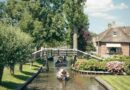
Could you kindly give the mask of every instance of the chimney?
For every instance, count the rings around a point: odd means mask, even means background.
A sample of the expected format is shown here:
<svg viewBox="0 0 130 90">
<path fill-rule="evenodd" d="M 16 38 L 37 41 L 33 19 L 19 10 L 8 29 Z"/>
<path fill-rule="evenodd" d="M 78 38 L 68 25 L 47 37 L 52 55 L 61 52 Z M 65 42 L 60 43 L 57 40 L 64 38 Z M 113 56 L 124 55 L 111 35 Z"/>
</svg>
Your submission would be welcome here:
<svg viewBox="0 0 130 90">
<path fill-rule="evenodd" d="M 112 24 L 110 22 L 108 25 L 108 29 L 111 29 L 112 28 Z"/>
<path fill-rule="evenodd" d="M 116 22 L 114 21 L 108 24 L 108 29 L 112 28 L 116 26 Z"/>
</svg>

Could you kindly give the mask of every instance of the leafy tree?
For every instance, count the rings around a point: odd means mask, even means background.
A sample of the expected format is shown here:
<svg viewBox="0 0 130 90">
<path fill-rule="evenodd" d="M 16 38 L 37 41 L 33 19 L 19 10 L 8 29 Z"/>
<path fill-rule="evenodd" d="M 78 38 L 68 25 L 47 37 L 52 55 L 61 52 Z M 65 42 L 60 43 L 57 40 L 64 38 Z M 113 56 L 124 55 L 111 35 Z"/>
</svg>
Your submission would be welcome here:
<svg viewBox="0 0 130 90">
<path fill-rule="evenodd" d="M 0 18 L 3 18 L 4 14 L 5 7 L 5 3 L 4 2 L 0 2 Z"/>
<path fill-rule="evenodd" d="M 96 37 L 97 35 L 97 33 L 91 32 L 90 33 L 92 37 Z"/>
<path fill-rule="evenodd" d="M 34 39 L 35 46 L 38 48 L 40 48 L 43 44 L 44 43 L 56 43 L 53 41 L 63 41 L 65 36 L 65 32 L 64 28 L 65 24 L 63 14 L 61 8 L 62 2 L 63 4 L 62 0 L 52 0 L 54 1 L 48 0 L 14 0 L 7 0 L 7 6 L 6 10 L 8 17 L 10 17 L 13 21 L 13 19 L 17 20 L 18 24 L 19 27 L 20 25 L 21 30 L 25 32 L 30 34 Z"/>
<path fill-rule="evenodd" d="M 83 34 L 87 31 L 88 31 L 88 24 L 89 26 L 88 21 L 88 17 L 84 14 L 83 9 L 85 0 L 65 0 L 64 3 L 63 7 L 64 15 L 65 16 L 68 27 L 66 28 L 69 30 L 71 30 L 70 35 L 70 39 L 72 47 L 73 45 L 72 40 L 73 42 L 73 36 L 74 30 L 77 30 L 78 36 L 78 42 L 79 40 L 78 44 L 78 48 L 79 50 L 83 50 L 84 51 L 86 47 L 87 41 L 83 41 L 86 40 L 83 36 L 82 34 Z M 83 33 L 81 32 L 85 32 Z"/>
<path fill-rule="evenodd" d="M 21 32 L 19 28 L 15 28 L 11 26 L 2 24 L 0 23 L 1 28 L 0 29 L 0 44 L 1 42 L 0 47 L 0 70 L 1 68 L 0 73 L 0 80 L 1 82 L 4 67 L 5 65 L 9 65 L 10 67 L 11 74 L 14 74 L 14 65 L 17 63 L 25 62 L 25 59 L 26 61 L 28 56 L 29 58 L 31 51 L 32 53 L 32 38 L 28 35 L 22 32 Z"/>
<path fill-rule="evenodd" d="M 72 46 L 72 40 L 73 32 L 76 28 L 77 29 L 79 33 L 80 31 L 83 28 L 81 27 L 86 28 L 83 30 L 87 31 L 88 27 L 88 19 L 86 15 L 85 15 L 83 11 L 84 3 L 86 1 L 82 0 L 39 0 L 41 1 L 37 0 L 8 0 L 7 3 L 7 7 L 6 11 L 8 15 L 11 19 L 19 21 L 18 22 L 18 24 L 23 31 L 30 34 L 34 39 L 35 46 L 38 48 L 44 44 L 45 47 L 45 44 L 52 45 L 49 43 L 57 43 L 61 42 L 65 39 L 67 31 L 70 30 L 70 34 L 68 38 L 67 43 L 71 43 Z M 71 38 L 70 40 L 68 39 Z"/>
</svg>

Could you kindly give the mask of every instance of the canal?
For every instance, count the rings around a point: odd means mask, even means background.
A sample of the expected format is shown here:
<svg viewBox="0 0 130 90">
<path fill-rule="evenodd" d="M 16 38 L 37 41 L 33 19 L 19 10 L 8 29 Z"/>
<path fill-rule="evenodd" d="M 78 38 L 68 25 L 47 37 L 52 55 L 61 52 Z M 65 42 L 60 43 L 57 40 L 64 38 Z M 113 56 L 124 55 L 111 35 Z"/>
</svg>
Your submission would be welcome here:
<svg viewBox="0 0 130 90">
<path fill-rule="evenodd" d="M 56 77 L 56 73 L 59 69 L 60 68 L 55 68 L 54 65 L 55 62 L 49 62 L 50 69 L 48 73 L 41 73 L 34 79 L 32 83 L 31 83 L 27 86 L 27 90 L 107 90 L 95 80 L 93 76 L 86 75 L 80 74 L 70 70 L 70 69 L 69 65 L 70 66 L 68 63 L 68 67 L 61 67 L 67 70 L 69 72 L 70 76 L 70 80 L 66 81 L 59 81 Z"/>
</svg>

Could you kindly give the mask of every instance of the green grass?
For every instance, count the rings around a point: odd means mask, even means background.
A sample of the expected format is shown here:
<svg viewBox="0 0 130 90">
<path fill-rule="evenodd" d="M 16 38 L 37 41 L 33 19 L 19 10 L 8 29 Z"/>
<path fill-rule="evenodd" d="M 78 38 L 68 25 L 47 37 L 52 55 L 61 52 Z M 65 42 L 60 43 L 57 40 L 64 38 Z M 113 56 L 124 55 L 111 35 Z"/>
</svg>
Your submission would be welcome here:
<svg viewBox="0 0 130 90">
<path fill-rule="evenodd" d="M 115 90 L 130 90 L 130 76 L 119 76 L 117 75 L 113 76 L 109 75 L 111 76 L 101 76 L 101 78 L 110 84 L 114 89 Z"/>
<path fill-rule="evenodd" d="M 41 65 L 40 64 L 35 62 L 31 68 L 30 69 L 30 64 L 28 63 L 23 66 L 23 70 L 22 74 L 19 70 L 19 66 L 17 64 L 15 67 L 15 75 L 14 76 L 10 75 L 9 68 L 5 67 L 4 69 L 4 73 L 2 79 L 2 84 L 0 86 L 0 90 L 13 90 L 17 88 L 18 86 L 22 84 L 30 77 L 36 72 L 37 72 L 38 69 Z"/>
</svg>

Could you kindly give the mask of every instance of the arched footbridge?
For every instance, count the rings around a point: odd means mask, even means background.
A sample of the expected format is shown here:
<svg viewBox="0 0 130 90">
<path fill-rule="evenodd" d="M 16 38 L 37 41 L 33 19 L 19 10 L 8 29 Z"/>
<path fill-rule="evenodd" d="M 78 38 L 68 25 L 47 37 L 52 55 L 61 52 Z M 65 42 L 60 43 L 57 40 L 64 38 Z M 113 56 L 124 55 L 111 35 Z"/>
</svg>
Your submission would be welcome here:
<svg viewBox="0 0 130 90">
<path fill-rule="evenodd" d="M 70 56 L 68 55 L 75 56 L 79 56 L 80 55 L 88 57 L 94 58 L 98 60 L 103 60 L 103 59 L 95 55 L 93 55 L 89 53 L 74 49 L 68 49 L 54 48 L 45 48 L 41 47 L 41 49 L 32 53 L 33 58 L 45 57 L 43 56 L 45 55 L 58 56 Z"/>
</svg>

